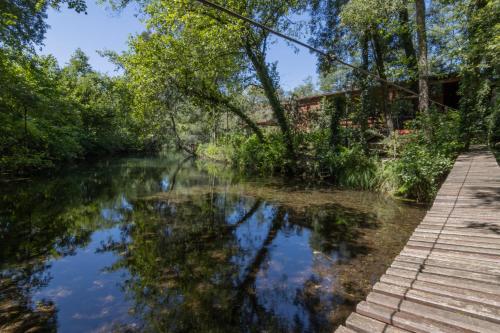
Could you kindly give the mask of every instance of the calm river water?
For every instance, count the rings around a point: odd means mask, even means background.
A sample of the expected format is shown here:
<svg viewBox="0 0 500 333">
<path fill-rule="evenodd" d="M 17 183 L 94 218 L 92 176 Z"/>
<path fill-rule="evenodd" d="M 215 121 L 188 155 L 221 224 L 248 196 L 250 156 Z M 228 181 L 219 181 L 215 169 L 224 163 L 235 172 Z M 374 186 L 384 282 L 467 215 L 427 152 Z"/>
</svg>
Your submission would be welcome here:
<svg viewBox="0 0 500 333">
<path fill-rule="evenodd" d="M 341 323 L 392 261 L 424 214 L 424 208 L 394 201 L 376 194 L 286 183 L 274 179 L 243 178 L 220 166 L 174 157 L 158 158 L 122 158 L 74 167 L 48 179 L 17 182 L 0 182 L 0 332 L 46 331 L 80 332 L 330 332 Z"/>
</svg>

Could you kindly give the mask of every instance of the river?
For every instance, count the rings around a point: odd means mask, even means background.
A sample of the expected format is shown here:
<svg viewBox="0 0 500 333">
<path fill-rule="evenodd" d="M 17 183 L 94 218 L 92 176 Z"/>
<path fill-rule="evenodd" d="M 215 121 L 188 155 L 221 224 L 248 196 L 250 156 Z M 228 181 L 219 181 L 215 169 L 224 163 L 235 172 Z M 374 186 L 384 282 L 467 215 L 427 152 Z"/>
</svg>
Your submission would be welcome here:
<svg viewBox="0 0 500 333">
<path fill-rule="evenodd" d="M 68 168 L 52 176 L 28 181 L 0 182 L 0 332 L 46 331 L 80 332 L 330 332 L 344 320 L 388 266 L 425 214 L 425 207 L 399 202 L 374 193 L 344 190 L 276 179 L 242 176 L 221 165 L 173 156 L 108 159 Z"/>
</svg>

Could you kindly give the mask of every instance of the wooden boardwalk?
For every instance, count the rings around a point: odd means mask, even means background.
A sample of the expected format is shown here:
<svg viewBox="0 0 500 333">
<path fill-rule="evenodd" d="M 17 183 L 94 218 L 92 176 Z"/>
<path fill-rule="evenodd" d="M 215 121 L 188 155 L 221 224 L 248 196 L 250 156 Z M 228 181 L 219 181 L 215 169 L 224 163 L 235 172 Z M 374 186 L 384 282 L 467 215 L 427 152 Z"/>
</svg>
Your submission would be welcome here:
<svg viewBox="0 0 500 333">
<path fill-rule="evenodd" d="M 345 324 L 337 329 L 336 333 L 362 332 L 371 333 L 384 332 L 388 333 L 403 332 L 483 332 L 500 333 L 500 168 L 492 154 L 485 150 L 476 150 L 459 156 L 452 170 L 439 191 L 433 205 L 404 248 L 364 301 L 358 304 L 355 312 L 348 317 Z"/>
</svg>

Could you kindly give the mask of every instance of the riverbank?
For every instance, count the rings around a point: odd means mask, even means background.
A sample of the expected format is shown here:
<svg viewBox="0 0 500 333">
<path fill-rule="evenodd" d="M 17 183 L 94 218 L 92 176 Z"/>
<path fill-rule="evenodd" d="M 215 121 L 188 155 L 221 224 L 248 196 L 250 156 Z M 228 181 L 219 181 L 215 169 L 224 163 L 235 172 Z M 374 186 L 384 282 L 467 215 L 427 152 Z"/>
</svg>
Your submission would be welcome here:
<svg viewBox="0 0 500 333">
<path fill-rule="evenodd" d="M 287 158 L 283 143 L 278 134 L 268 134 L 262 143 L 255 137 L 230 136 L 223 138 L 217 143 L 200 145 L 196 152 L 201 158 L 226 163 L 239 172 L 260 175 L 278 175 L 301 179 L 310 182 L 321 182 L 345 188 L 368 190 L 384 193 L 398 198 L 420 202 L 431 202 L 435 195 L 439 186 L 451 168 L 456 157 L 462 146 L 455 141 L 449 142 L 448 132 L 456 130 L 449 128 L 445 130 L 436 131 L 431 141 L 424 133 L 417 131 L 405 136 L 396 135 L 384 143 L 385 152 L 369 152 L 356 143 L 346 146 L 331 147 L 326 137 L 328 132 L 313 132 L 301 135 L 299 142 L 309 143 L 301 146 L 297 143 L 297 158 L 292 162 Z M 294 171 L 292 176 L 288 175 L 291 167 Z"/>
</svg>

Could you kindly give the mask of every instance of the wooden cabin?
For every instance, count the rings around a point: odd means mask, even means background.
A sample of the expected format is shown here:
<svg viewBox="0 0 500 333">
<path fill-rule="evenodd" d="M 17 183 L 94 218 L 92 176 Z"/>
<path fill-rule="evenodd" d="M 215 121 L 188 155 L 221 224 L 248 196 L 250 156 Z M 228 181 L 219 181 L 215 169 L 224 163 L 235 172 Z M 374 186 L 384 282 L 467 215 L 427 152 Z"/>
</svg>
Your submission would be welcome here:
<svg viewBox="0 0 500 333">
<path fill-rule="evenodd" d="M 322 103 L 326 100 L 342 96 L 349 100 L 355 100 L 359 99 L 361 91 L 357 89 L 326 93 L 300 98 L 296 100 L 296 125 L 299 130 L 309 131 L 311 127 L 311 123 L 321 114 Z M 456 75 L 445 78 L 435 78 L 430 80 L 430 98 L 439 103 L 451 108 L 457 109 L 459 105 L 459 96 L 458 92 L 459 84 L 459 79 Z M 393 106 L 397 103 L 402 110 L 395 116 L 394 122 L 396 130 L 404 128 L 404 122 L 415 117 L 417 106 L 418 97 L 401 91 L 394 87 L 390 86 L 388 91 L 389 101 Z M 384 126 L 382 122 L 372 117 L 369 122 L 370 127 Z M 380 87 L 375 87 L 371 89 L 372 96 L 381 98 L 382 94 Z M 352 126 L 352 122 L 345 120 L 341 122 L 342 126 L 348 127 Z M 411 87 L 406 82 L 404 86 Z"/>
</svg>

